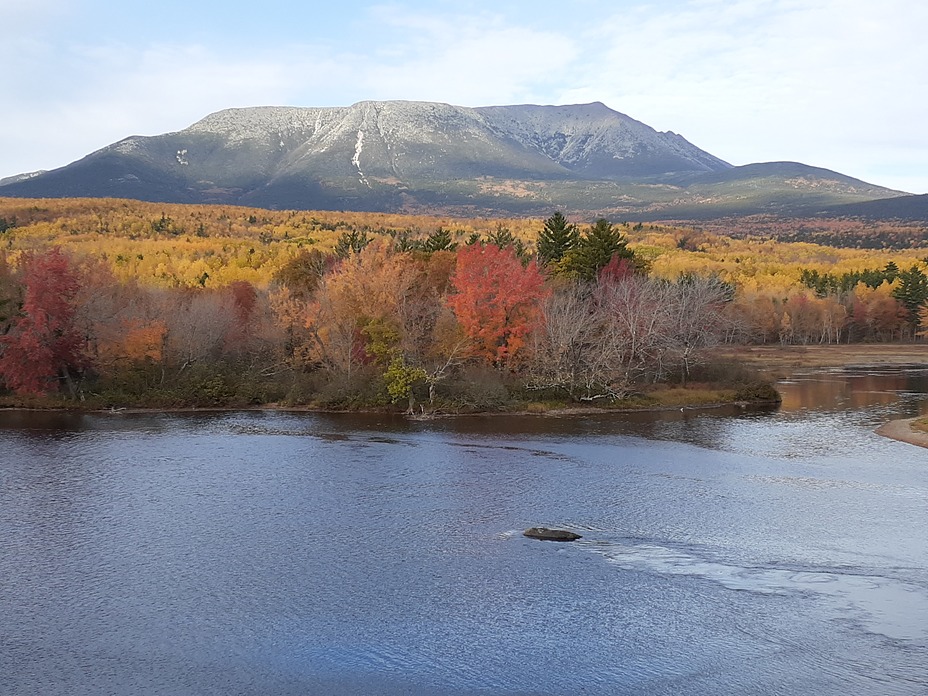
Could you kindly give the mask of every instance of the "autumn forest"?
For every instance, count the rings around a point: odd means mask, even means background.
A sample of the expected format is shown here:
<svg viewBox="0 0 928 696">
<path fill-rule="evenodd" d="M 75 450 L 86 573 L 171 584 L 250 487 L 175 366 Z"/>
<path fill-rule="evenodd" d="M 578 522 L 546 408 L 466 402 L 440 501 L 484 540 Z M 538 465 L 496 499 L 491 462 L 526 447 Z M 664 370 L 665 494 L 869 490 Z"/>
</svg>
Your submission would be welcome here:
<svg viewBox="0 0 928 696">
<path fill-rule="evenodd" d="M 825 236 L 833 245 L 781 241 L 759 234 L 728 236 L 721 231 L 619 221 L 571 221 L 555 211 L 548 219 L 463 219 L 368 213 L 273 211 L 226 206 L 174 205 L 103 199 L 0 200 L 0 377 L 3 402 L 9 405 L 83 404 L 87 407 L 301 405 L 329 408 L 373 407 L 433 411 L 494 410 L 531 402 L 646 403 L 657 387 L 722 386 L 729 398 L 760 398 L 771 395 L 746 372 L 716 362 L 717 346 L 920 341 L 928 324 L 928 250 L 907 240 L 897 248 L 852 248 Z"/>
</svg>

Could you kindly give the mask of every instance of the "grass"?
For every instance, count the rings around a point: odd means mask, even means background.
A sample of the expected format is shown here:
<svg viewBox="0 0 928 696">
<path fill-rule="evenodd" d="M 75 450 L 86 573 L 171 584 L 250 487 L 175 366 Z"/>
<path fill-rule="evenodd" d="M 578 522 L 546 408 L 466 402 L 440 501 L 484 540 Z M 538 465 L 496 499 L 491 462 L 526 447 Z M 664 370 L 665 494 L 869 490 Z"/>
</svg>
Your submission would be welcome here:
<svg viewBox="0 0 928 696">
<path fill-rule="evenodd" d="M 531 401 L 519 409 L 529 413 L 542 414 L 554 412 L 583 411 L 635 410 L 664 409 L 687 407 L 703 407 L 761 398 L 766 398 L 767 392 L 755 394 L 732 388 L 715 387 L 704 384 L 693 384 L 688 386 L 664 386 L 650 389 L 617 401 L 573 402 L 550 400 Z"/>
<path fill-rule="evenodd" d="M 710 387 L 696 386 L 684 388 L 680 387 L 658 389 L 648 392 L 648 396 L 653 399 L 656 405 L 662 407 L 674 407 L 695 406 L 733 402 L 737 400 L 735 389 L 715 389 Z"/>
<path fill-rule="evenodd" d="M 568 408 L 573 405 L 566 401 L 545 400 L 543 401 L 534 401 L 528 402 L 525 406 L 525 411 L 532 414 L 543 414 Z"/>
<path fill-rule="evenodd" d="M 917 420 L 912 423 L 912 429 L 921 432 L 928 433 L 928 417 L 924 417 Z"/>
</svg>

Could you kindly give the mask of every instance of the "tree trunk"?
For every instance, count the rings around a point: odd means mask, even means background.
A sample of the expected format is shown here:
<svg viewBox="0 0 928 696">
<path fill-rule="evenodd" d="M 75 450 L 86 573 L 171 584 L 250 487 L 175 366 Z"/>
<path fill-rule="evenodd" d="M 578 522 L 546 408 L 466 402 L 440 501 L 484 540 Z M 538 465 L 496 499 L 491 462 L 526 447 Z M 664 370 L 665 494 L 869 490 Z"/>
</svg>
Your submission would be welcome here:
<svg viewBox="0 0 928 696">
<path fill-rule="evenodd" d="M 67 386 L 71 397 L 74 401 L 77 398 L 76 389 L 74 382 L 66 365 L 62 366 L 62 375 Z"/>
</svg>

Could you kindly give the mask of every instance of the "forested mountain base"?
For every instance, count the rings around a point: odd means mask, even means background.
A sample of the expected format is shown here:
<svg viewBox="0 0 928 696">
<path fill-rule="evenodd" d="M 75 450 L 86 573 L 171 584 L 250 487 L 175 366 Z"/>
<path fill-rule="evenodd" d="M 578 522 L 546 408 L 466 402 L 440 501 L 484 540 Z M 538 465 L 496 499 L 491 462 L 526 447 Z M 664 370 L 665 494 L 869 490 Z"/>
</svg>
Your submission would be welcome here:
<svg viewBox="0 0 928 696">
<path fill-rule="evenodd" d="M 922 249 L 928 247 L 928 223 L 893 219 L 879 220 L 865 218 L 835 217 L 794 218 L 769 215 L 754 215 L 694 223 L 702 230 L 738 238 L 764 238 L 784 242 L 804 242 L 841 248 L 881 250 Z"/>
<path fill-rule="evenodd" d="M 725 400 L 771 397 L 748 372 L 709 360 L 721 344 L 807 344 L 918 340 L 928 319 L 924 249 L 870 251 L 727 237 L 686 228 L 608 222 L 577 225 L 558 213 L 545 220 L 462 220 L 378 214 L 279 212 L 248 208 L 149 204 L 119 200 L 0 200 L 0 372 L 6 405 L 148 406 L 162 408 L 273 404 L 456 412 L 520 408 L 530 401 L 545 404 L 650 405 L 660 401 Z"/>
</svg>

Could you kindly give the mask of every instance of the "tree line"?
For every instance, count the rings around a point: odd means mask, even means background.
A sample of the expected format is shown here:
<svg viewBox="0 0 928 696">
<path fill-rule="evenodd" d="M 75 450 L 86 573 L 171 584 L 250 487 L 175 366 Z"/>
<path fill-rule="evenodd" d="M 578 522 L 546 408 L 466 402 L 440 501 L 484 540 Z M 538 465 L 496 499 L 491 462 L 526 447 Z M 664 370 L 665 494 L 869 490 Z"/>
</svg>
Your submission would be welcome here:
<svg viewBox="0 0 928 696">
<path fill-rule="evenodd" d="M 346 231 L 331 253 L 305 248 L 277 271 L 267 289 L 240 280 L 223 287 L 156 288 L 118 279 L 99 259 L 74 259 L 58 248 L 21 255 L 18 263 L 1 265 L 0 376 L 6 389 L 22 394 L 62 392 L 77 398 L 153 401 L 166 404 L 288 401 L 332 404 L 450 402 L 481 409 L 503 402 L 508 389 L 543 390 L 576 399 L 613 398 L 677 372 L 685 379 L 705 348 L 718 338 L 719 315 L 727 293 L 717 282 L 690 277 L 673 283 L 649 278 L 622 235 L 609 221 L 600 220 L 581 233 L 557 214 L 547 221 L 541 235 L 543 254 L 534 257 L 504 227 L 457 246 L 440 229 L 415 245 L 389 234 L 371 238 Z"/>
<path fill-rule="evenodd" d="M 857 281 L 804 274 L 809 289 L 783 295 L 747 290 L 712 273 L 682 273 L 671 279 L 655 275 L 647 255 L 631 248 L 623 227 L 602 219 L 582 228 L 556 212 L 544 222 L 529 244 L 500 223 L 488 231 L 460 236 L 441 226 L 425 234 L 345 229 L 327 252 L 314 245 L 301 248 L 277 268 L 267 286 L 238 279 L 218 287 L 206 281 L 189 286 L 157 287 L 116 275 L 111 264 L 98 257 L 73 255 L 57 247 L 27 251 L 0 261 L 0 379 L 5 390 L 22 395 L 52 393 L 108 405 L 211 405 L 286 402 L 338 407 L 393 404 L 482 409 L 500 407 L 514 394 L 582 401 L 611 401 L 628 397 L 656 383 L 693 381 L 717 344 L 758 342 L 805 343 L 913 339 L 928 322 L 924 297 L 902 289 L 908 277 L 917 288 L 925 274 L 917 267 L 881 277 L 863 271 Z"/>
</svg>

